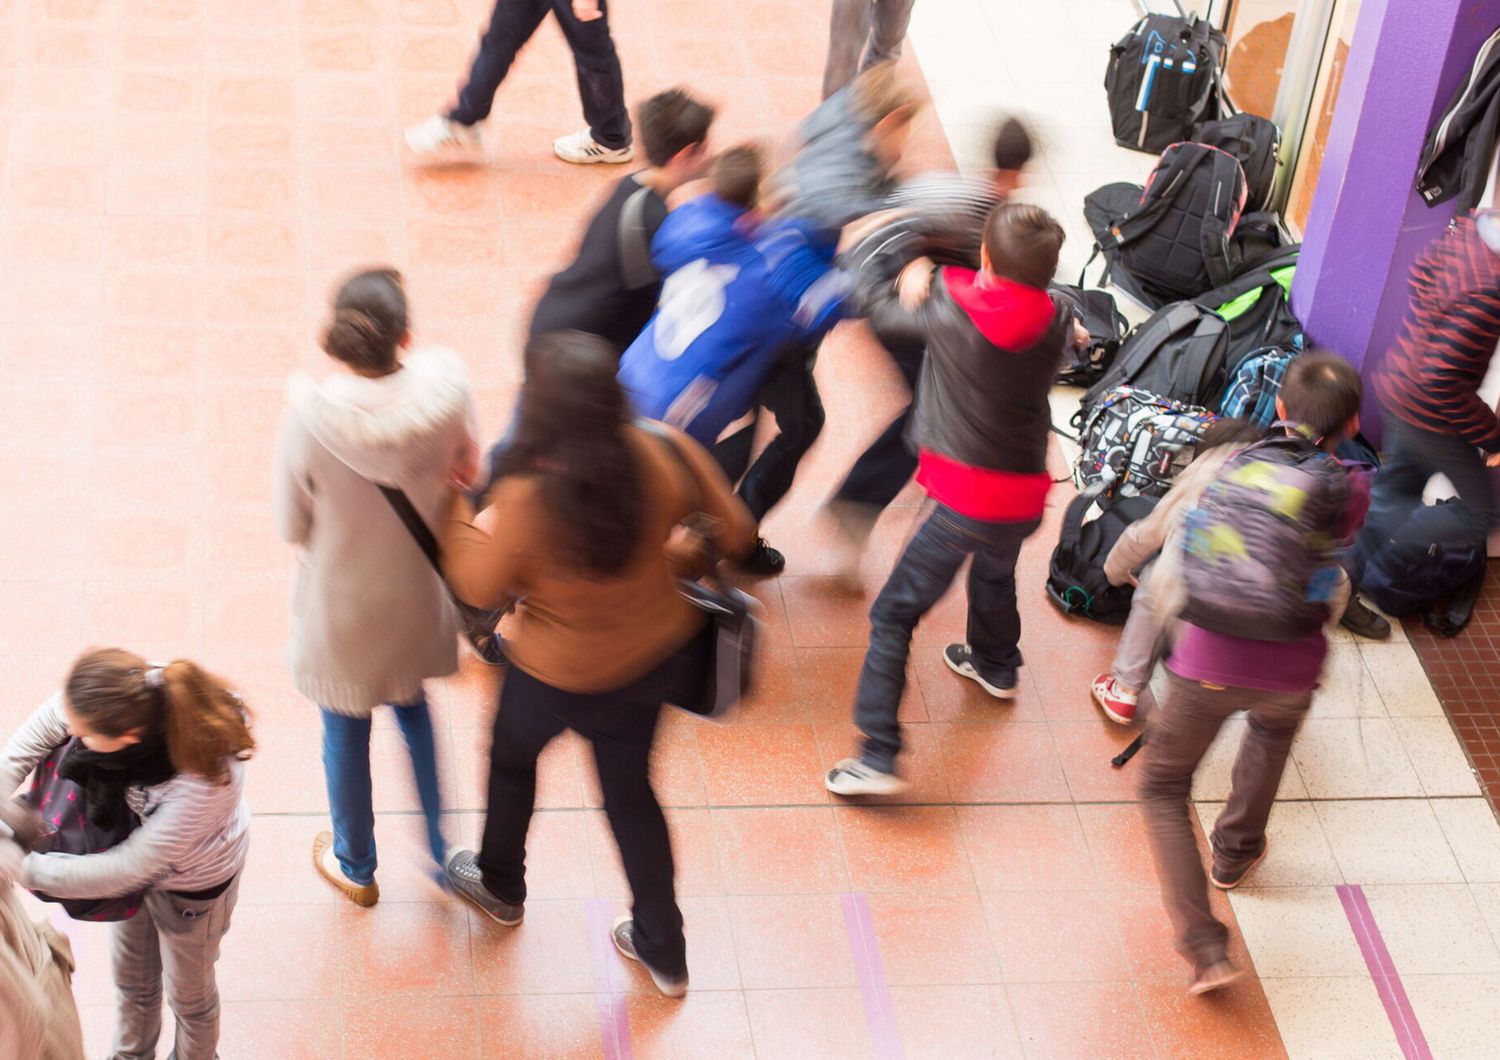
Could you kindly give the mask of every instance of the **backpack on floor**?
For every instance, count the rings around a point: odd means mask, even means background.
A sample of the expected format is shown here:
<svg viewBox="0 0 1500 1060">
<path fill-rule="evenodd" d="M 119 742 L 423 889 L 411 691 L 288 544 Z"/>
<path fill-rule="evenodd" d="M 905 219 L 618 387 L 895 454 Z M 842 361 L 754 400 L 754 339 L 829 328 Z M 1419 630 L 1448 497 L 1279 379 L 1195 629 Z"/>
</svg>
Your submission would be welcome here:
<svg viewBox="0 0 1500 1060">
<path fill-rule="evenodd" d="M 1127 385 L 1107 392 L 1090 409 L 1081 424 L 1078 439 L 1081 450 L 1072 478 L 1081 492 L 1093 489 L 1118 497 L 1146 496 L 1159 497 L 1166 493 L 1179 472 L 1192 460 L 1203 433 L 1216 417 L 1205 408 L 1187 405 Z"/>
<path fill-rule="evenodd" d="M 1463 503 L 1451 498 L 1436 504 L 1419 506 L 1368 556 L 1360 581 L 1360 590 L 1382 611 L 1398 617 L 1422 611 L 1448 599 L 1485 572 L 1487 536 L 1482 522 Z"/>
<path fill-rule="evenodd" d="M 1245 174 L 1247 189 L 1246 208 L 1250 211 L 1263 211 L 1269 208 L 1278 164 L 1281 136 L 1279 128 L 1270 119 L 1247 113 L 1241 113 L 1199 123 L 1194 128 L 1190 139 L 1224 150 L 1239 161 Z"/>
<path fill-rule="evenodd" d="M 1346 474 L 1336 460 L 1298 432 L 1265 439 L 1232 456 L 1183 522 L 1182 571 L 1187 600 L 1182 619 L 1211 632 L 1258 641 L 1291 641 L 1314 631 L 1328 618 L 1328 605 L 1340 580 L 1334 542 L 1350 496 Z"/>
<path fill-rule="evenodd" d="M 1053 284 L 1050 291 L 1071 303 L 1080 322 L 1090 336 L 1090 343 L 1080 350 L 1069 345 L 1057 376 L 1058 384 L 1087 387 L 1097 382 L 1113 362 L 1129 327 L 1128 322 L 1119 310 L 1114 298 L 1105 291 Z"/>
<path fill-rule="evenodd" d="M 1270 346 L 1254 351 L 1242 360 L 1231 377 L 1219 409 L 1220 416 L 1244 419 L 1263 427 L 1268 427 L 1278 419 L 1276 405 L 1285 373 L 1292 360 L 1302 352 L 1300 336 L 1290 344 Z"/>
<path fill-rule="evenodd" d="M 1188 138 L 1195 124 L 1217 118 L 1227 106 L 1220 79 L 1228 43 L 1223 33 L 1197 16 L 1181 17 L 1149 13 L 1112 47 L 1104 82 L 1108 98 L 1113 133 L 1119 146 L 1150 153 L 1158 153 L 1168 145 Z"/>
<path fill-rule="evenodd" d="M 1133 592 L 1133 585 L 1112 586 L 1104 575 L 1104 564 L 1111 550 L 1130 524 L 1149 515 L 1157 502 L 1156 497 L 1111 497 L 1092 491 L 1081 494 L 1070 503 L 1064 516 L 1059 541 L 1051 556 L 1046 591 L 1049 599 L 1065 614 L 1077 615 L 1106 624 L 1123 624 L 1128 616 Z"/>
<path fill-rule="evenodd" d="M 1264 257 L 1228 283 L 1193 298 L 1197 304 L 1218 314 L 1228 325 L 1228 362 L 1231 372 L 1252 352 L 1268 346 L 1290 343 L 1304 329 L 1291 307 L 1291 291 L 1301 244 L 1293 244 L 1281 248 Z"/>
<path fill-rule="evenodd" d="M 1105 255 L 1105 279 L 1123 274 L 1122 288 L 1134 296 L 1138 287 L 1146 305 L 1159 305 L 1163 299 L 1196 297 L 1235 278 L 1242 257 L 1233 238 L 1246 202 L 1246 183 L 1242 168 L 1232 155 L 1217 148 L 1190 142 L 1174 143 L 1164 151 L 1135 204 L 1119 214 L 1125 196 L 1120 185 L 1107 185 L 1085 198 L 1085 215 L 1096 238 L 1095 252 Z"/>
<path fill-rule="evenodd" d="M 1088 412 L 1107 393 L 1125 385 L 1139 389 L 1180 404 L 1207 407 L 1216 402 L 1223 392 L 1229 329 L 1220 317 L 1192 302 L 1177 302 L 1162 308 L 1128 335 L 1110 366 L 1086 394 L 1074 425 L 1080 427 Z"/>
</svg>

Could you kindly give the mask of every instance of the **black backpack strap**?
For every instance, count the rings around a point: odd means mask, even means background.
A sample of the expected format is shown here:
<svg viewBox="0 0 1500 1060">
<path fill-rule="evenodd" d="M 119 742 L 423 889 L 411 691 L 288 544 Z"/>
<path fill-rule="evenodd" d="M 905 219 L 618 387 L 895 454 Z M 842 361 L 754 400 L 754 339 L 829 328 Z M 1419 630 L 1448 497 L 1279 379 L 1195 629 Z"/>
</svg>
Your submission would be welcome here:
<svg viewBox="0 0 1500 1060">
<path fill-rule="evenodd" d="M 658 273 L 651 259 L 651 237 L 646 228 L 644 215 L 647 198 L 652 194 L 652 189 L 643 185 L 628 197 L 622 207 L 618 235 L 622 279 L 627 290 L 636 290 L 657 281 Z"/>
<path fill-rule="evenodd" d="M 400 519 L 431 565 L 441 575 L 439 546 L 436 538 L 408 496 L 399 488 L 377 484 L 380 491 Z"/>
<path fill-rule="evenodd" d="M 1175 333 L 1195 323 L 1202 315 L 1202 308 L 1191 302 L 1175 302 L 1160 310 L 1125 339 L 1110 371 L 1086 393 L 1082 403 L 1086 406 L 1096 403 L 1102 395 L 1118 386 L 1127 384 L 1144 362 L 1130 354 L 1139 349 L 1152 350 L 1151 356 Z"/>
<path fill-rule="evenodd" d="M 1202 148 L 1179 147 L 1168 167 L 1155 173 L 1147 190 L 1150 200 L 1140 209 L 1129 214 L 1116 223 L 1109 232 L 1114 250 L 1150 232 L 1161 218 L 1170 208 L 1176 196 L 1192 175 L 1210 156 L 1211 149 Z M 1159 182 L 1165 182 L 1153 195 L 1152 188 L 1158 186 Z"/>
</svg>

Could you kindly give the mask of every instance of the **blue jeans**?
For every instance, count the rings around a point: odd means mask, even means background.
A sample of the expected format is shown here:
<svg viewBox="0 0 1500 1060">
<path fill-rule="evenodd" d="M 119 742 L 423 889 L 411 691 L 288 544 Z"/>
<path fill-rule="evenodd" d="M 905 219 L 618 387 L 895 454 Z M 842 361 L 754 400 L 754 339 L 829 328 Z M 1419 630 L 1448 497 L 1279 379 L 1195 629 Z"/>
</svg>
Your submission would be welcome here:
<svg viewBox="0 0 1500 1060">
<path fill-rule="evenodd" d="M 912 634 L 921 619 L 947 592 L 967 556 L 973 556 L 967 587 L 969 607 L 967 637 L 974 665 L 988 682 L 1003 687 L 1012 685 L 1023 658 L 1019 649 L 1021 626 L 1015 587 L 1015 568 L 1022 542 L 1038 528 L 1040 520 L 990 522 L 968 518 L 939 503 L 910 541 L 872 607 L 870 640 L 856 692 L 855 722 L 865 736 L 861 760 L 881 772 L 891 772 L 902 745 L 897 713 L 906 682 L 906 667 Z"/>
<path fill-rule="evenodd" d="M 321 708 L 323 726 L 323 759 L 334 838 L 334 853 L 345 875 L 359 885 L 372 883 L 377 865 L 369 749 L 372 719 L 351 717 Z M 448 849 L 441 830 L 441 799 L 438 782 L 434 732 L 426 699 L 424 694 L 409 704 L 392 706 L 410 755 L 416 786 L 426 823 L 430 850 L 435 861 L 442 866 Z"/>
</svg>

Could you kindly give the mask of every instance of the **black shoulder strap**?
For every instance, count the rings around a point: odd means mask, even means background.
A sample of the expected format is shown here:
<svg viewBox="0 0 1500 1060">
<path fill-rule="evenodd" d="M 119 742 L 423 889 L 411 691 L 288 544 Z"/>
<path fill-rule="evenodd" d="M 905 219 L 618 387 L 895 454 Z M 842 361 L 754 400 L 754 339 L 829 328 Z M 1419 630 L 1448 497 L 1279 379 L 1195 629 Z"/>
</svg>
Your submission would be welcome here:
<svg viewBox="0 0 1500 1060">
<path fill-rule="evenodd" d="M 439 557 L 439 546 L 436 538 L 408 496 L 399 488 L 377 484 L 380 491 L 407 529 L 434 569 L 442 574 Z"/>
<path fill-rule="evenodd" d="M 650 235 L 646 229 L 644 214 L 647 199 L 652 193 L 652 188 L 643 185 L 629 196 L 622 207 L 618 236 L 622 276 L 626 290 L 634 290 L 649 285 L 657 279 L 658 274 L 651 260 L 650 247 Z"/>
<path fill-rule="evenodd" d="M 1095 402 L 1107 391 L 1128 382 L 1154 356 L 1156 351 L 1174 334 L 1196 323 L 1202 314 L 1202 308 L 1191 302 L 1177 302 L 1164 307 L 1125 339 L 1110 371 L 1087 392 L 1083 403 Z"/>
</svg>

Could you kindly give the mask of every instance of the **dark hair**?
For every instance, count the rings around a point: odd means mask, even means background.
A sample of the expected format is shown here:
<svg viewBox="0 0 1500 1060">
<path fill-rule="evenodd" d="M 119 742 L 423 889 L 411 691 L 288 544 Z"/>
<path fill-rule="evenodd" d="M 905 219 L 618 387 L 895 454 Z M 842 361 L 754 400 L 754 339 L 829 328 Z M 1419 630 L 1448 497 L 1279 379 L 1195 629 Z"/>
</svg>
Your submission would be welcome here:
<svg viewBox="0 0 1500 1060">
<path fill-rule="evenodd" d="M 984 243 L 993 273 L 1032 287 L 1045 288 L 1051 280 L 1056 270 L 1060 248 L 1065 238 L 1062 226 L 1045 210 L 1033 204 L 1003 203 L 992 211 L 985 224 Z"/>
<path fill-rule="evenodd" d="M 255 747 L 245 707 L 223 682 L 188 660 L 175 660 L 161 667 L 158 681 L 147 676 L 155 667 L 134 653 L 119 649 L 92 649 L 76 660 L 67 678 L 64 691 L 68 709 L 101 735 L 119 737 L 138 729 L 146 737 L 164 736 L 169 758 L 178 772 L 195 774 L 223 784 L 229 779 L 228 759 L 247 759 Z"/>
<path fill-rule="evenodd" d="M 1313 350 L 1294 358 L 1287 367 L 1280 394 L 1287 419 L 1304 426 L 1320 439 L 1334 438 L 1340 434 L 1359 410 L 1363 393 L 1362 383 L 1356 370 L 1343 358 L 1330 352 Z"/>
<path fill-rule="evenodd" d="M 376 268 L 358 272 L 344 281 L 334 297 L 332 318 L 324 333 L 323 348 L 331 357 L 362 373 L 381 374 L 394 370 L 397 363 L 397 351 L 409 328 L 407 302 L 400 273 L 392 268 Z"/>
<path fill-rule="evenodd" d="M 1021 171 L 1035 154 L 1033 138 L 1026 126 L 1019 119 L 1008 117 L 1002 121 L 996 131 L 992 146 L 993 163 L 996 169 L 1006 171 Z"/>
<path fill-rule="evenodd" d="M 1242 418 L 1218 418 L 1207 427 L 1197 443 L 1196 449 L 1198 453 L 1220 446 L 1238 443 L 1249 443 L 1263 440 L 1267 435 L 1267 430 L 1255 422 Z"/>
<path fill-rule="evenodd" d="M 637 121 L 642 147 L 650 163 L 657 167 L 664 166 L 683 150 L 705 141 L 716 112 L 713 108 L 692 98 L 682 88 L 674 88 L 653 95 L 638 107 Z"/>
<path fill-rule="evenodd" d="M 723 200 L 746 209 L 752 209 L 757 205 L 763 172 L 763 154 L 760 148 L 753 144 L 742 144 L 727 149 L 716 158 L 711 175 L 714 194 Z"/>
<path fill-rule="evenodd" d="M 644 531 L 645 510 L 639 453 L 629 440 L 631 409 L 617 378 L 619 354 L 605 339 L 576 331 L 560 331 L 540 335 L 529 343 L 526 353 L 530 370 L 519 397 L 517 435 L 501 459 L 497 477 L 514 474 L 539 476 L 541 500 L 548 516 L 561 561 L 600 578 L 619 574 L 636 554 Z"/>
</svg>

